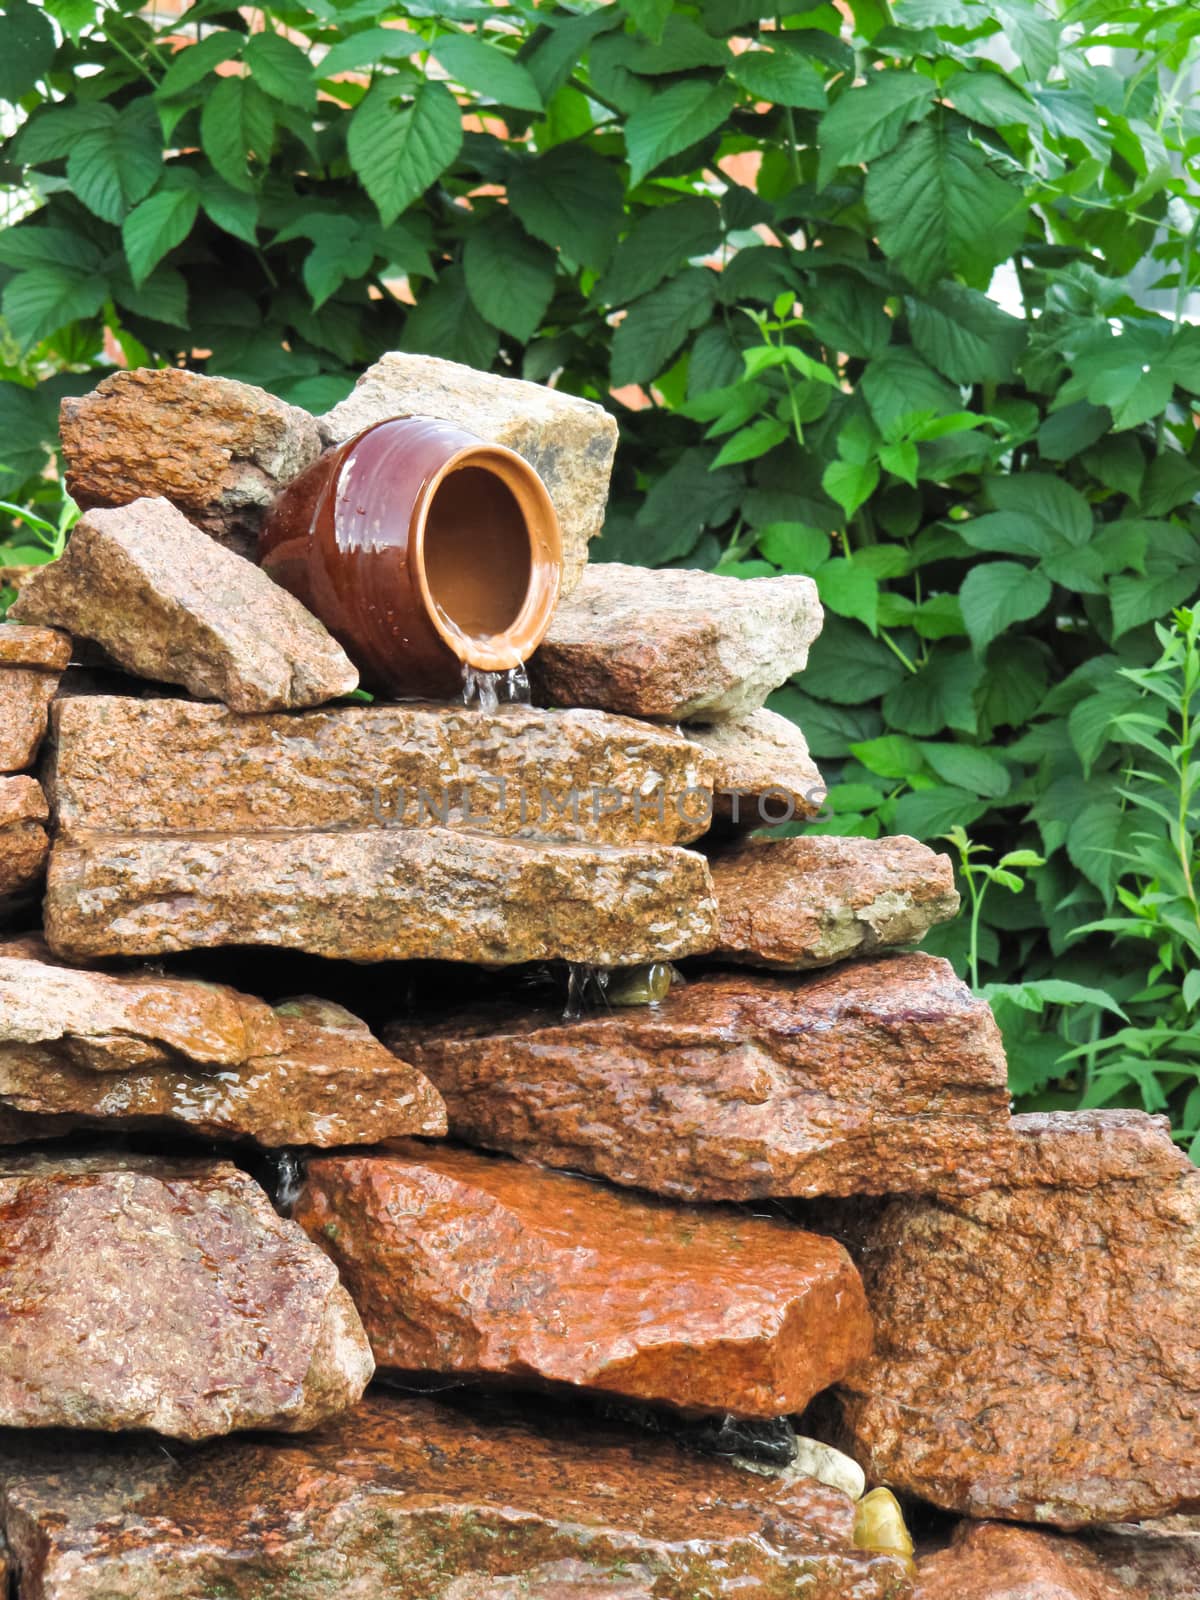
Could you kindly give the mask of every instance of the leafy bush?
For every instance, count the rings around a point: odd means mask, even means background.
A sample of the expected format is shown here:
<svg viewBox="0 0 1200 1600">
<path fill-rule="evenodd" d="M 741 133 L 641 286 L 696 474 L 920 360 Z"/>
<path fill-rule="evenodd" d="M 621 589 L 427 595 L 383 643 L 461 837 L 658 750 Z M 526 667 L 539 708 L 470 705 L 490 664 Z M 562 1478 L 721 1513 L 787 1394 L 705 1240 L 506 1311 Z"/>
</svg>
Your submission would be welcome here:
<svg viewBox="0 0 1200 1600">
<path fill-rule="evenodd" d="M 852 19 L 820 0 L 766 18 L 744 0 L 630 0 L 582 9 L 473 0 L 314 0 L 243 15 L 214 0 L 159 28 L 124 6 L 14 0 L 0 19 L 0 94 L 18 95 L 28 116 L 4 156 L 43 203 L 0 237 L 4 321 L 14 346 L 0 397 L 8 463 L 21 478 L 41 472 L 59 395 L 88 386 L 114 340 L 129 361 L 181 361 L 253 381 L 321 410 L 384 348 L 429 350 L 607 400 L 624 435 L 603 555 L 653 564 L 686 562 L 738 574 L 811 572 L 830 616 L 806 677 L 777 696 L 833 777 L 836 831 L 970 832 L 965 872 L 1019 851 L 1017 883 L 993 882 L 978 911 L 943 934 L 941 948 L 993 985 L 1012 1054 L 1014 1088 L 1031 1103 L 1169 1103 L 1184 1137 L 1197 1132 L 1195 931 L 1162 850 L 1190 850 L 1194 834 L 1146 836 L 1157 753 L 1144 751 L 1146 698 L 1195 651 L 1189 622 L 1161 638 L 1155 627 L 1200 588 L 1200 457 L 1192 397 L 1200 393 L 1200 331 L 1183 319 L 1198 275 L 1192 162 L 1200 125 L 1187 93 L 1196 23 L 1186 5 L 1093 0 L 851 0 Z M 1146 1051 L 1128 1035 L 1136 1006 L 1157 1008 L 1166 1029 Z M 1177 722 L 1163 750 L 1191 737 Z"/>
</svg>

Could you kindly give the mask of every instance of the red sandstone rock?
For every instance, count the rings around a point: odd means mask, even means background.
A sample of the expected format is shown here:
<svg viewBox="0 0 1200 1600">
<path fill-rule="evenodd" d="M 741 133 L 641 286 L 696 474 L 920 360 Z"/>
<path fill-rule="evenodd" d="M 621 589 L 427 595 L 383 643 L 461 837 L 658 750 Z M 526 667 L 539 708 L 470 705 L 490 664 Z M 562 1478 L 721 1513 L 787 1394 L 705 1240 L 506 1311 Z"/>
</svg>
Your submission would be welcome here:
<svg viewBox="0 0 1200 1600">
<path fill-rule="evenodd" d="M 1132 1112 L 1092 1112 L 1015 1118 L 1017 1153 L 1007 1181 L 966 1199 L 894 1201 L 866 1232 L 862 1266 L 877 1329 L 876 1353 L 846 1381 L 844 1407 L 851 1449 L 870 1477 L 963 1514 L 1070 1526 L 1151 1516 L 1200 1500 L 1200 1174 L 1171 1143 L 1166 1121 Z"/>
<path fill-rule="evenodd" d="M 577 1168 L 658 1193 L 693 1200 L 969 1189 L 981 1185 L 1010 1152 L 1006 1065 L 998 1031 L 986 1004 L 973 998 L 945 961 L 912 954 L 891 960 L 849 965 L 809 980 L 747 973 L 709 975 L 673 989 L 661 1004 L 572 1020 L 516 1004 L 479 1006 L 440 1022 L 392 1025 L 384 1040 L 432 1078 L 446 1100 L 452 1134 L 550 1166 Z"/>
<path fill-rule="evenodd" d="M 22 904 L 33 895 L 43 878 L 49 846 L 45 825 L 49 811 L 42 789 L 33 778 L 25 776 L 0 777 L 0 913 Z"/>
<path fill-rule="evenodd" d="M 424 1371 L 562 1383 L 690 1408 L 764 1418 L 803 1410 L 813 1395 L 834 1382 L 870 1349 L 870 1322 L 857 1273 L 839 1244 L 794 1227 L 729 1211 L 704 1211 L 636 1198 L 609 1188 L 470 1151 L 405 1144 L 386 1156 L 341 1156 L 312 1161 L 294 1216 L 334 1261 L 364 1321 L 377 1364 L 389 1372 Z"/>
<path fill-rule="evenodd" d="M 254 558 L 258 530 L 266 509 L 282 486 L 318 458 L 321 447 L 314 418 L 253 385 L 172 368 L 114 372 L 85 397 L 64 399 L 61 409 L 62 442 L 70 491 L 83 508 L 120 506 L 143 497 L 164 496 L 215 539 L 246 557 Z"/>
<path fill-rule="evenodd" d="M 46 731 L 49 706 L 71 654 L 71 640 L 63 634 L 48 628 L 18 626 L 14 623 L 0 623 L 0 772 L 13 772 L 32 765 Z"/>
<path fill-rule="evenodd" d="M 358 1401 L 373 1369 L 361 1323 L 332 1266 L 294 1224 L 277 1216 L 261 1190 L 243 1173 L 226 1163 L 112 1156 L 68 1157 L 0 1156 L 0 1426 L 28 1428 L 152 1429 L 178 1438 L 199 1439 L 242 1429 L 300 1430 L 313 1427 Z"/>
<path fill-rule="evenodd" d="M 877 839 L 814 836 L 771 840 L 751 839 L 714 856 L 710 862 L 720 921 L 718 954 L 728 959 L 766 968 L 818 968 L 851 956 L 872 954 L 884 947 L 917 943 L 933 925 L 955 916 L 959 905 L 950 859 L 905 836 Z"/>
<path fill-rule="evenodd" d="M 239 712 L 261 712 L 314 706 L 354 690 L 359 676 L 340 646 L 295 598 L 275 584 L 258 567 L 206 537 L 165 499 L 139 499 L 115 509 L 88 512 L 76 526 L 64 555 L 27 581 L 10 611 L 15 618 L 59 625 L 98 644 L 126 670 L 150 680 L 181 684 L 202 699 L 220 700 Z"/>
<path fill-rule="evenodd" d="M 950 1547 L 920 1561 L 914 1600 L 1129 1600 L 1129 1591 L 1108 1574 L 1102 1561 L 1080 1541 L 997 1523 L 961 1524 Z"/>
<path fill-rule="evenodd" d="M 429 1401 L 379 1395 L 316 1434 L 286 1441 L 231 1440 L 183 1452 L 126 1443 L 42 1451 L 23 1446 L 0 1457 L 0 1509 L 20 1575 L 16 1600 L 205 1600 L 219 1595 L 244 1600 L 594 1600 L 846 1600 L 906 1600 L 912 1588 L 896 1558 L 851 1548 L 852 1505 L 842 1494 L 810 1480 L 781 1485 L 712 1460 L 684 1455 L 664 1439 L 566 1427 L 551 1434 L 514 1422 L 480 1422 Z"/>
<path fill-rule="evenodd" d="M 714 778 L 714 817 L 741 829 L 756 829 L 770 824 L 813 817 L 820 811 L 827 789 L 810 755 L 805 737 L 796 723 L 764 707 L 743 716 L 707 726 L 692 724 L 680 729 L 689 740 L 701 746 L 716 763 Z"/>
<path fill-rule="evenodd" d="M 14 622 L 2 622 L 0 626 L 0 668 L 18 667 L 50 673 L 62 673 L 71 660 L 71 641 L 68 636 L 51 628 L 18 625 Z"/>
</svg>

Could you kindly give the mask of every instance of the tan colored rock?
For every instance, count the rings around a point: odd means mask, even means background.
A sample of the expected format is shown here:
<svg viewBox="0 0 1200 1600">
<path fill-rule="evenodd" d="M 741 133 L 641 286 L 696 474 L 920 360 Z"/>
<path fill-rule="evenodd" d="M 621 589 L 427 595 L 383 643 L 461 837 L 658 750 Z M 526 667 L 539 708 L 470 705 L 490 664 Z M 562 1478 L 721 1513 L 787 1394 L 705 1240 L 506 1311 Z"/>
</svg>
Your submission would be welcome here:
<svg viewBox="0 0 1200 1600">
<path fill-rule="evenodd" d="M 447 1131 L 444 1107 L 428 1080 L 377 1042 L 365 1025 L 339 1006 L 319 1000 L 294 1000 L 274 1009 L 234 990 L 191 980 L 81 972 L 37 960 L 33 952 L 10 955 L 0 952 L 0 1143 L 53 1136 L 75 1128 L 116 1126 L 123 1129 L 182 1127 L 204 1136 L 252 1139 L 265 1146 L 357 1144 L 408 1133 L 438 1135 Z"/>
<path fill-rule="evenodd" d="M 94 641 L 127 670 L 145 678 L 181 684 L 202 699 L 221 700 L 237 711 L 256 712 L 314 706 L 355 689 L 359 677 L 341 648 L 301 604 L 254 565 L 206 537 L 165 499 L 142 499 L 116 509 L 91 511 L 76 525 L 63 557 L 39 571 L 23 588 L 10 613 L 22 619 L 51 622 Z"/>
<path fill-rule="evenodd" d="M 311 1162 L 293 1216 L 331 1257 L 356 1304 L 380 1369 L 571 1385 L 694 1410 L 764 1418 L 800 1411 L 871 1349 L 871 1323 L 857 1273 L 841 1245 L 783 1222 L 656 1202 L 479 1152 L 403 1143 L 385 1155 L 333 1156 Z"/>
<path fill-rule="evenodd" d="M 1166 1120 L 1128 1111 L 1022 1116 L 1014 1120 L 1017 1157 L 1005 1177 L 981 1194 L 949 1200 L 895 1200 L 866 1231 L 861 1262 L 877 1324 L 877 1352 L 846 1381 L 844 1408 L 851 1450 L 872 1478 L 961 1514 L 1071 1526 L 1152 1516 L 1200 1501 L 1200 1174 L 1172 1144 Z"/>
<path fill-rule="evenodd" d="M 26 627 L 0 622 L 0 773 L 13 772 L 32 766 L 46 732 L 49 707 L 71 655 L 71 639 L 49 628 Z"/>
<path fill-rule="evenodd" d="M 1011 1152 L 1006 1064 L 998 1030 L 990 1013 L 942 960 L 911 954 L 890 960 L 848 965 L 810 979 L 743 973 L 716 973 L 674 988 L 660 1004 L 563 1021 L 560 1015 L 512 1003 L 471 1006 L 442 1021 L 398 1023 L 384 1030 L 385 1041 L 429 1076 L 444 1095 L 453 1135 L 539 1164 L 577 1169 L 672 1197 L 698 1201 L 969 1189 L 984 1184 Z"/>
<path fill-rule="evenodd" d="M 199 1439 L 243 1429 L 301 1430 L 313 1427 L 357 1403 L 374 1369 L 359 1319 L 331 1264 L 292 1222 L 278 1217 L 255 1182 L 228 1163 L 121 1156 L 6 1156 L 0 1164 L 0 1426 L 104 1429 L 151 1429 L 176 1438 Z"/>
<path fill-rule="evenodd" d="M 993 1522 L 961 1523 L 950 1546 L 919 1561 L 915 1600 L 1128 1600 L 1129 1591 L 1108 1574 L 1102 1561 L 1082 1541 Z"/>
<path fill-rule="evenodd" d="M 804 735 L 794 722 L 764 707 L 738 718 L 709 725 L 690 724 L 680 730 L 686 738 L 702 747 L 716 761 L 714 814 L 718 819 L 735 827 L 753 829 L 816 816 L 824 803 L 826 787 L 810 755 Z"/>
<path fill-rule="evenodd" d="M 205 532 L 242 556 L 253 559 L 263 514 L 280 489 L 315 460 L 322 450 L 315 420 L 309 414 L 251 385 L 173 368 L 115 372 L 84 397 L 64 399 L 60 419 L 68 488 L 84 509 L 119 506 L 144 497 L 162 497 L 172 502 Z"/>
<path fill-rule="evenodd" d="M 791 576 L 742 580 L 691 569 L 649 569 L 606 562 L 587 569 L 576 593 L 560 605 L 548 635 L 528 666 L 536 697 L 546 705 L 591 707 L 675 723 L 690 720 L 707 723 L 742 717 L 761 706 L 769 694 L 804 666 L 823 619 L 815 585 L 810 578 Z"/>
<path fill-rule="evenodd" d="M 143 832 L 252 832 L 290 828 L 452 827 L 509 836 L 556 837 L 606 844 L 687 842 L 705 831 L 713 765 L 703 751 L 663 729 L 593 711 L 550 712 L 512 705 L 493 713 L 459 707 L 412 705 L 347 707 L 297 714 L 247 716 L 189 701 L 88 696 L 56 706 L 54 753 L 48 777 L 57 826 L 71 835 L 88 830 Z"/>
<path fill-rule="evenodd" d="M 423 415 L 454 423 L 488 442 L 512 448 L 532 465 L 547 486 L 562 528 L 564 552 L 563 594 L 576 588 L 587 562 L 588 544 L 602 529 L 618 432 L 615 418 L 601 406 L 539 384 L 483 372 L 434 356 L 391 352 L 370 367 L 347 398 L 318 421 L 324 443 L 337 445 L 376 423 L 398 416 Z"/>
<path fill-rule="evenodd" d="M 854 1508 L 844 1496 L 810 1480 L 782 1487 L 649 1435 L 473 1418 L 446 1405 L 384 1393 L 310 1437 L 286 1442 L 242 1438 L 183 1452 L 130 1441 L 56 1449 L 24 1445 L 0 1455 L 0 1509 L 21 1575 L 19 1600 L 188 1600 L 225 1595 L 246 1600 L 541 1600 L 766 1600 L 907 1600 L 912 1587 L 896 1559 L 854 1550 L 849 1540 Z"/>
<path fill-rule="evenodd" d="M 720 917 L 719 954 L 729 960 L 768 968 L 791 969 L 819 968 L 851 956 L 867 956 L 887 947 L 918 943 L 932 926 L 955 916 L 960 904 L 950 860 L 908 836 L 873 839 L 818 836 L 746 841 L 713 857 L 710 862 Z"/>
<path fill-rule="evenodd" d="M 228 945 L 264 945 L 359 961 L 428 958 L 498 965 L 553 959 L 626 966 L 710 950 L 715 940 L 716 916 L 707 862 L 696 853 L 669 846 L 595 846 L 531 842 L 435 828 L 291 832 L 237 836 L 81 835 L 52 849 L 45 906 L 47 941 L 56 953 L 72 961 Z"/>
<path fill-rule="evenodd" d="M 49 814 L 44 794 L 39 784 L 29 776 L 0 777 L 0 913 L 6 912 L 22 904 L 34 894 L 43 878 L 49 847 L 45 823 Z"/>
</svg>

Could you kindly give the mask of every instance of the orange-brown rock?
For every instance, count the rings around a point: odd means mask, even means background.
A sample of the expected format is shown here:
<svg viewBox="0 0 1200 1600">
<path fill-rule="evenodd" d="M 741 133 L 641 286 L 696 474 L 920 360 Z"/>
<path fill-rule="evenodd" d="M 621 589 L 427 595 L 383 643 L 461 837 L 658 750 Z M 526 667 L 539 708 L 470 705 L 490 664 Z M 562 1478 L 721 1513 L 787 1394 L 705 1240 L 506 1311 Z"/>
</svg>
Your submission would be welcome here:
<svg viewBox="0 0 1200 1600">
<path fill-rule="evenodd" d="M 688 739 L 702 747 L 715 761 L 714 788 L 714 817 L 731 826 L 747 830 L 816 816 L 821 809 L 827 790 L 799 727 L 789 719 L 763 707 L 738 718 L 709 725 L 690 724 L 681 730 Z"/>
<path fill-rule="evenodd" d="M 0 623 L 0 772 L 15 772 L 32 765 L 46 731 L 49 707 L 71 655 L 71 639 L 53 629 Z"/>
<path fill-rule="evenodd" d="M 72 970 L 24 955 L 0 955 L 0 1143 L 50 1136 L 78 1127 L 119 1125 L 123 1130 L 177 1126 L 210 1137 L 247 1138 L 267 1146 L 357 1144 L 409 1133 L 437 1135 L 446 1131 L 445 1109 L 430 1082 L 374 1039 L 366 1026 L 339 1006 L 319 1000 L 294 1000 L 275 1009 L 225 986 L 151 976 L 115 976 Z"/>
<path fill-rule="evenodd" d="M 355 689 L 358 672 L 320 622 L 254 564 L 211 540 L 161 497 L 87 513 L 76 526 L 63 557 L 44 567 L 24 585 L 10 613 L 21 620 L 56 624 L 97 643 L 121 666 L 142 678 L 183 685 L 199 698 L 222 701 L 237 711 L 259 712 L 315 706 Z"/>
<path fill-rule="evenodd" d="M 1103 1564 L 1106 1572 L 1117 1585 L 1122 1600 L 1200 1600 L 1200 1518 L 1183 1516 L 1174 1516 L 1143 1524 L 1104 1529 L 1089 1537 L 1089 1544 Z"/>
<path fill-rule="evenodd" d="M 822 612 L 811 578 L 791 576 L 742 580 L 691 569 L 650 569 L 605 562 L 586 569 L 576 592 L 561 603 L 546 638 L 530 664 L 530 677 L 539 698 L 548 705 L 591 707 L 672 722 L 691 720 L 707 723 L 741 716 L 760 707 L 770 693 L 806 664 L 809 648 L 821 630 Z"/>
<path fill-rule="evenodd" d="M 699 1210 L 636 1197 L 597 1184 L 470 1151 L 405 1143 L 386 1155 L 330 1156 L 311 1162 L 294 1217 L 335 1262 L 364 1322 L 378 1366 L 389 1373 L 431 1372 L 570 1385 L 698 1410 L 766 1418 L 801 1410 L 870 1350 L 871 1326 L 857 1271 L 839 1244 L 787 1224 L 725 1210 Z"/>
<path fill-rule="evenodd" d="M 330 1262 L 293 1223 L 278 1216 L 253 1180 L 227 1163 L 114 1156 L 5 1155 L 0 1167 L 0 1426 L 27 1428 L 151 1429 L 178 1438 L 201 1439 L 240 1429 L 309 1429 L 357 1402 L 372 1374 L 371 1356 L 359 1319 Z"/>
<path fill-rule="evenodd" d="M 749 839 L 714 856 L 710 862 L 720 921 L 718 953 L 727 959 L 769 968 L 818 968 L 852 956 L 869 955 L 885 947 L 917 943 L 933 925 L 953 917 L 960 906 L 950 859 L 905 836 L 876 839 L 813 836 L 771 840 Z"/>
<path fill-rule="evenodd" d="M 951 1546 L 920 1561 L 914 1600 L 1129 1600 L 1130 1591 L 1110 1575 L 1101 1559 L 1080 1540 L 994 1522 L 960 1524 Z"/>
<path fill-rule="evenodd" d="M 55 708 L 53 754 L 48 777 L 57 826 L 64 831 L 250 833 L 266 830 L 444 826 L 512 836 L 564 838 L 593 843 L 685 843 L 706 828 L 713 762 L 693 745 L 664 729 L 595 711 L 547 711 L 511 705 L 493 713 L 460 707 L 401 704 L 251 716 L 185 700 L 89 696 L 65 701 Z"/>
<path fill-rule="evenodd" d="M 52 849 L 45 902 L 46 937 L 54 952 L 72 961 L 229 945 L 273 946 L 358 961 L 428 958 L 491 964 L 560 959 L 616 966 L 670 958 L 712 948 L 716 923 L 707 862 L 698 854 L 674 846 L 599 846 L 531 842 L 440 828 L 296 831 L 242 835 L 81 835 Z"/>
<path fill-rule="evenodd" d="M 39 784 L 30 776 L 0 777 L 0 914 L 6 913 L 30 899 L 42 880 L 49 847 L 45 824 L 49 814 L 45 797 Z"/>
<path fill-rule="evenodd" d="M 431 1077 L 446 1101 L 452 1134 L 550 1166 L 576 1168 L 669 1196 L 699 1201 L 977 1188 L 1010 1150 L 1006 1062 L 992 1015 L 940 959 L 913 955 L 839 968 L 811 979 L 746 973 L 709 975 L 673 988 L 660 1004 L 570 1020 L 515 1004 L 478 1006 L 440 1022 L 393 1024 L 384 1040 Z"/>
<path fill-rule="evenodd" d="M 81 1441 L 69 1449 L 17 1447 L 0 1456 L 0 1506 L 19 1574 L 16 1600 L 189 1600 L 219 1596 L 243 1600 L 592 1600 L 793 1600 L 907 1600 L 912 1586 L 895 1558 L 851 1548 L 852 1505 L 843 1494 L 807 1479 L 783 1485 L 712 1460 L 685 1455 L 665 1439 L 469 1416 L 432 1401 L 382 1394 L 307 1439 L 228 1440 L 184 1452 L 121 1441 L 102 1450 Z"/>
<path fill-rule="evenodd" d="M 1152 1516 L 1200 1501 L 1200 1174 L 1172 1144 L 1166 1121 L 1130 1111 L 1023 1116 L 1014 1120 L 1017 1159 L 994 1187 L 965 1199 L 894 1200 L 867 1232 L 861 1261 L 877 1328 L 876 1353 L 847 1379 L 844 1406 L 851 1450 L 871 1478 L 963 1514 L 1068 1526 Z"/>
<path fill-rule="evenodd" d="M 321 446 L 314 418 L 253 385 L 172 368 L 115 372 L 86 396 L 63 400 L 60 421 L 69 490 L 83 508 L 112 507 L 149 495 L 167 498 L 210 535 L 243 556 L 253 558 L 262 517 L 278 490 L 318 457 Z"/>
</svg>

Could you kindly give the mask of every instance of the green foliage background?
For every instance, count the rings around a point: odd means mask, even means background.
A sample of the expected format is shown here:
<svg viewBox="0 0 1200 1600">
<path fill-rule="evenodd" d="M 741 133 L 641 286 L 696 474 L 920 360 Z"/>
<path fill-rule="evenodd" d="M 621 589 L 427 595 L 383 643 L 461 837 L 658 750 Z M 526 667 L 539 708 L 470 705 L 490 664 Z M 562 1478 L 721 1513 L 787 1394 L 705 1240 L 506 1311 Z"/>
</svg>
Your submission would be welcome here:
<svg viewBox="0 0 1200 1600">
<path fill-rule="evenodd" d="M 1200 589 L 1199 330 L 1184 318 L 1196 278 L 1198 117 L 1191 88 L 1200 18 L 1189 5 L 1103 0 L 806 0 L 766 17 L 752 0 L 627 0 L 599 5 L 314 0 L 240 12 L 201 0 L 178 22 L 154 27 L 125 2 L 5 0 L 0 10 L 0 93 L 27 114 L 3 147 L 4 179 L 39 204 L 0 236 L 4 361 L 0 411 L 7 493 L 59 527 L 48 463 L 58 399 L 94 384 L 108 335 L 131 363 L 188 361 L 323 411 L 386 348 L 426 351 L 556 384 L 612 406 L 624 433 L 602 556 L 650 564 L 689 563 L 736 574 L 812 573 L 830 617 L 807 674 L 773 703 L 800 723 L 834 787 L 832 830 L 939 837 L 965 827 L 964 887 L 986 889 L 976 911 L 933 941 L 991 993 L 1007 1035 L 1015 1090 L 1027 1105 L 1129 1103 L 1172 1109 L 1181 1138 L 1200 1134 L 1200 1036 L 1191 699 L 1199 669 L 1193 620 L 1169 621 Z M 9 542 L 36 560 L 36 528 L 16 521 Z M 1017 316 L 986 293 L 999 268 Z"/>
</svg>

